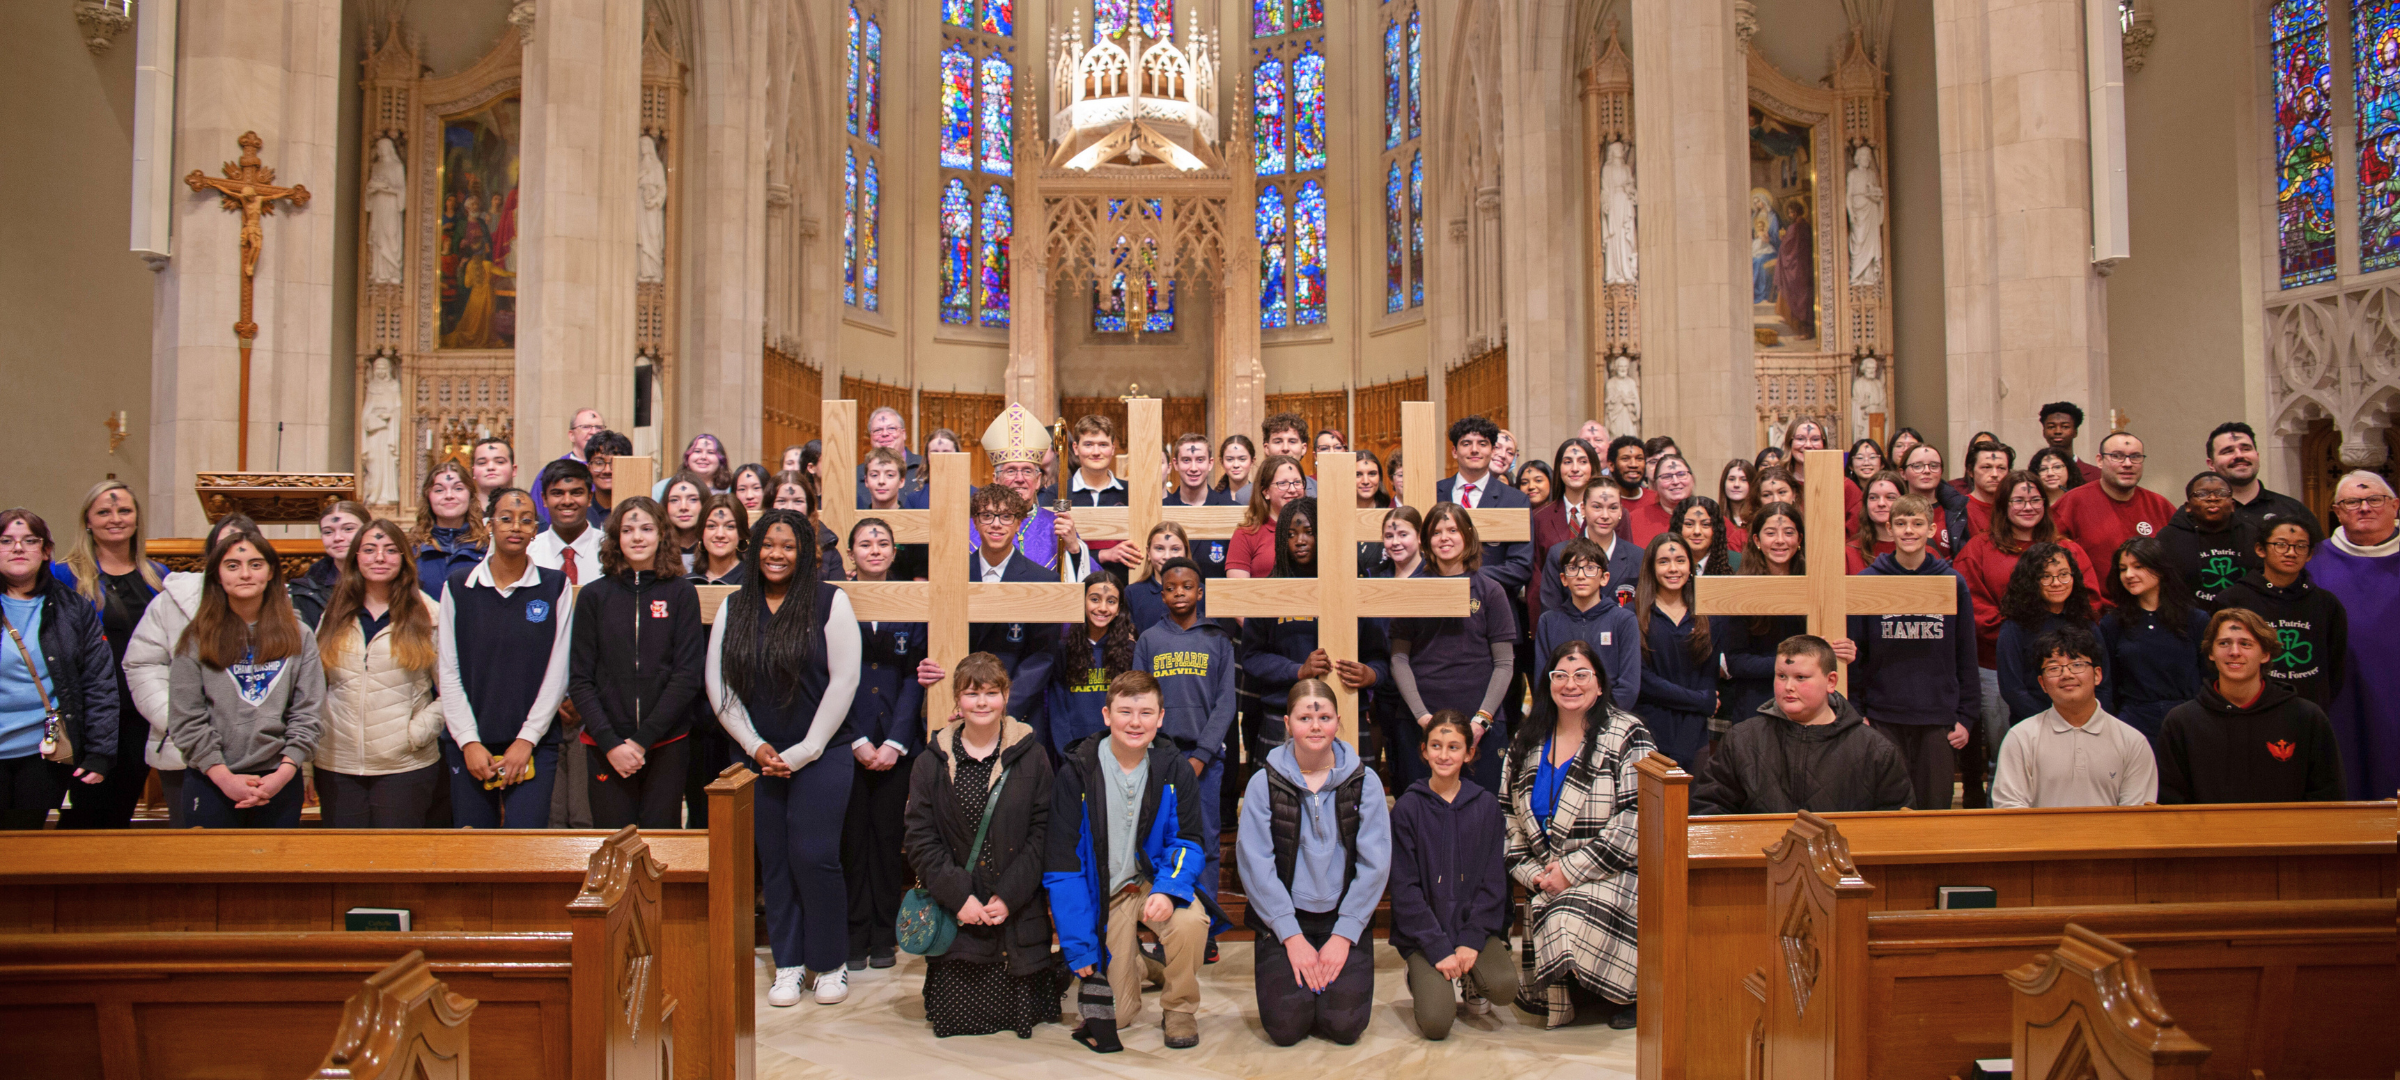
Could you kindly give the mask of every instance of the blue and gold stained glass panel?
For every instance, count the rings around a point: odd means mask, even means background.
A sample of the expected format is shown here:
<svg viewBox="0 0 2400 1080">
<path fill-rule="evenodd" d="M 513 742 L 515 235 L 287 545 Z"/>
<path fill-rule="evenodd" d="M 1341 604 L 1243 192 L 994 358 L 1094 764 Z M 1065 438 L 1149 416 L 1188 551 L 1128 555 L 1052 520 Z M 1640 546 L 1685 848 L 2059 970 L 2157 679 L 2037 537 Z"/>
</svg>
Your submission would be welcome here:
<svg viewBox="0 0 2400 1080">
<path fill-rule="evenodd" d="M 982 171 L 999 176 L 1011 176 L 1013 167 L 1013 144 L 1011 105 L 1013 94 L 1013 67 L 1006 59 L 990 55 L 982 61 L 980 91 L 980 162 Z"/>
<path fill-rule="evenodd" d="M 983 201 L 979 266 L 983 296 L 979 320 L 982 326 L 1004 328 L 1010 324 L 1011 300 L 1009 274 L 1010 242 L 1013 232 L 1013 209 L 1007 194 L 999 184 L 989 186 Z"/>
<path fill-rule="evenodd" d="M 1284 173 L 1287 164 L 1288 130 L 1286 123 L 1286 96 L 1283 76 L 1284 64 L 1277 60 L 1265 60 L 1258 64 L 1253 77 L 1253 138 L 1256 172 L 1263 177 Z"/>
<path fill-rule="evenodd" d="M 1257 202 L 1255 230 L 1260 247 L 1260 290 L 1259 303 L 1262 329 L 1274 329 L 1289 326 L 1291 317 L 1290 298 L 1286 289 L 1286 264 L 1289 230 L 1286 205 L 1281 190 L 1272 184 L 1261 188 Z"/>
<path fill-rule="evenodd" d="M 952 43 L 942 50 L 940 56 L 940 112 L 939 157 L 942 168 L 971 169 L 975 163 L 973 142 L 975 61 L 963 45 Z"/>
<path fill-rule="evenodd" d="M 1315 179 L 1300 185 L 1293 204 L 1292 225 L 1294 267 L 1291 305 L 1293 325 L 1323 325 L 1327 317 L 1327 209 L 1324 187 Z"/>
<path fill-rule="evenodd" d="M 2289 288 L 2331 280 L 2335 273 L 2335 212 L 2331 137 L 2332 83 L 2323 0 L 2278 0 L 2272 11 L 2279 264 L 2281 287 Z"/>
<path fill-rule="evenodd" d="M 940 316 L 943 323 L 966 326 L 972 322 L 974 281 L 972 259 L 974 208 L 965 183 L 953 177 L 944 185 L 940 217 L 941 256 L 940 275 Z"/>
<path fill-rule="evenodd" d="M 2356 98 L 2360 249 L 2360 270 L 2366 273 L 2400 266 L 2400 0 L 2356 0 L 2352 9 L 2354 83 Z"/>
<path fill-rule="evenodd" d="M 1326 65 L 1324 55 L 1312 44 L 1304 47 L 1300 55 L 1293 63 L 1293 106 L 1292 113 L 1293 151 L 1292 170 L 1297 173 L 1324 169 L 1327 162 Z"/>
</svg>

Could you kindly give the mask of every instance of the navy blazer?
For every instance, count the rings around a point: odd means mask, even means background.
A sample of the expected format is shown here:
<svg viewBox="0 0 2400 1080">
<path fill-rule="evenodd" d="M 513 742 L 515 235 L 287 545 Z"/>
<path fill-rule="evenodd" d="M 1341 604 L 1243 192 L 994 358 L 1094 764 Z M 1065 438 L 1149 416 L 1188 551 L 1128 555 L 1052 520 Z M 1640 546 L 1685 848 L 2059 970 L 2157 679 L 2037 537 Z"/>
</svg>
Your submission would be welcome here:
<svg viewBox="0 0 2400 1080">
<path fill-rule="evenodd" d="M 1047 738 L 1038 706 L 1044 699 L 1059 629 L 1056 623 L 977 623 L 970 626 L 970 652 L 990 652 L 1004 663 L 1012 678 L 1008 715 L 1032 726 Z M 1057 584 L 1057 575 L 1013 549 L 1008 562 L 1002 569 L 1003 582 Z M 969 581 L 980 581 L 979 552 L 969 553 Z"/>
<path fill-rule="evenodd" d="M 1632 594 L 1638 583 L 1644 547 L 1619 534 L 1608 561 L 1606 590 L 1620 606 L 1630 607 Z M 1530 618 L 1538 621 L 1541 612 L 1564 609 L 1570 601 L 1560 578 L 1564 548 L 1571 539 L 1551 546 L 1544 556 L 1538 589 L 1529 589 Z"/>
<path fill-rule="evenodd" d="M 925 623 L 860 622 L 863 650 L 860 684 L 852 703 L 850 719 L 854 733 L 878 746 L 888 742 L 898 744 L 904 757 L 921 747 L 924 730 L 922 712 L 924 693 L 916 678 L 917 665 L 927 654 Z"/>
<path fill-rule="evenodd" d="M 1519 593 L 1533 578 L 1535 554 L 1529 541 L 1485 543 L 1480 573 L 1512 593 Z M 1498 472 L 1492 472 L 1477 508 L 1519 509 L 1531 512 L 1531 504 L 1522 492 L 1507 484 Z M 1457 478 L 1453 475 L 1438 480 L 1436 486 L 1436 502 L 1452 502 Z"/>
</svg>

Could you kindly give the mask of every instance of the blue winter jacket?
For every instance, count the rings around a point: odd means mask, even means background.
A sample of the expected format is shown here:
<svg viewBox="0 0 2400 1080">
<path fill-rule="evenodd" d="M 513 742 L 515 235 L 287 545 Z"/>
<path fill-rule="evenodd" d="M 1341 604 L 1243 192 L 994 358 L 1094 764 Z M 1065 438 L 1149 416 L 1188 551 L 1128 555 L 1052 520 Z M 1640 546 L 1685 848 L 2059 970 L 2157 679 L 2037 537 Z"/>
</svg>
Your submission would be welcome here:
<svg viewBox="0 0 2400 1080">
<path fill-rule="evenodd" d="M 1068 746 L 1054 781 L 1043 883 L 1051 900 L 1051 915 L 1068 970 L 1106 966 L 1108 843 L 1106 781 L 1100 770 L 1115 767 L 1114 760 L 1104 762 L 1109 736 L 1104 732 Z M 1212 901 L 1195 890 L 1205 862 L 1198 837 L 1201 831 L 1196 783 L 1180 752 L 1155 741 L 1148 752 L 1149 776 L 1143 793 L 1142 849 L 1137 859 L 1137 872 L 1150 878 L 1150 892 L 1165 894 L 1179 906 L 1201 901 L 1213 919 L 1212 934 L 1230 928 Z M 1062 826 L 1070 819 L 1077 825 L 1071 830 Z"/>
</svg>

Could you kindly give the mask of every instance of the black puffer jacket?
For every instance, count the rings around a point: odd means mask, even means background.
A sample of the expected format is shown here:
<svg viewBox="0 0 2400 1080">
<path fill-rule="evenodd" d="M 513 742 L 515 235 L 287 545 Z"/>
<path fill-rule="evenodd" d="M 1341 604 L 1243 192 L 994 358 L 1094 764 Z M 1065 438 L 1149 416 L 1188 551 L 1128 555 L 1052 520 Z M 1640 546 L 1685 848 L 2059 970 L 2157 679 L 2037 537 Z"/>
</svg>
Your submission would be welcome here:
<svg viewBox="0 0 2400 1080">
<path fill-rule="evenodd" d="M 1032 728 L 1014 720 L 1005 721 L 998 753 L 1006 774 L 985 840 L 987 861 L 1000 868 L 996 875 L 965 866 L 981 814 L 963 814 L 954 791 L 954 762 L 964 724 L 954 724 L 933 735 L 912 768 L 906 814 L 905 855 L 937 903 L 953 913 L 970 897 L 988 901 L 997 895 L 1010 915 L 1004 927 L 962 925 L 945 959 L 973 963 L 1006 962 L 1012 975 L 1031 975 L 1052 963 L 1052 926 L 1042 879 L 1045 866 L 1047 826 L 1052 800 L 1053 770 Z M 985 795 L 980 792 L 970 801 L 979 808 Z"/>
<path fill-rule="evenodd" d="M 29 649 L 39 650 L 51 681 L 51 706 L 60 714 L 80 769 L 105 775 L 114 769 L 120 712 L 114 656 L 108 646 L 95 605 L 45 570 L 39 576 L 45 601 L 39 628 L 15 627 Z M 0 647 L 15 652 L 15 643 L 0 641 Z"/>
<path fill-rule="evenodd" d="M 603 752 L 630 738 L 646 749 L 689 732 L 696 703 L 701 701 L 709 633 L 702 621 L 695 585 L 682 577 L 664 578 L 647 571 L 604 576 L 578 591 L 572 633 L 569 691 L 584 731 Z"/>
<path fill-rule="evenodd" d="M 1903 759 L 1891 741 L 1868 729 L 1858 711 L 1839 693 L 1829 698 L 1838 718 L 1832 724 L 1809 727 L 1787 720 L 1772 698 L 1725 734 L 1691 795 L 1690 815 L 1791 813 L 1803 809 L 1819 812 L 1901 810 L 1911 804 L 1912 788 Z"/>
</svg>

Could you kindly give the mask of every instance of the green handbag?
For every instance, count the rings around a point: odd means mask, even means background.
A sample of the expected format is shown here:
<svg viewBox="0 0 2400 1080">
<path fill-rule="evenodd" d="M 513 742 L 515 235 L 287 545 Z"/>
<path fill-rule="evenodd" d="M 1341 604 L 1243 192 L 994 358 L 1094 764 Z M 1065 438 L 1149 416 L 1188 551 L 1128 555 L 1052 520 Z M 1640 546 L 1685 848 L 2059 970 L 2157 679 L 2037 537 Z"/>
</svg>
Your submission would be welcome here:
<svg viewBox="0 0 2400 1080">
<path fill-rule="evenodd" d="M 904 896 L 896 920 L 896 934 L 899 948 L 910 953 L 927 957 L 940 956 L 947 952 L 955 940 L 959 927 L 955 914 L 942 906 L 925 887 L 921 886 L 909 889 Z M 1007 771 L 1004 767 L 994 780 L 965 865 L 971 874 L 979 858 L 999 795 L 1005 783 Z"/>
</svg>

